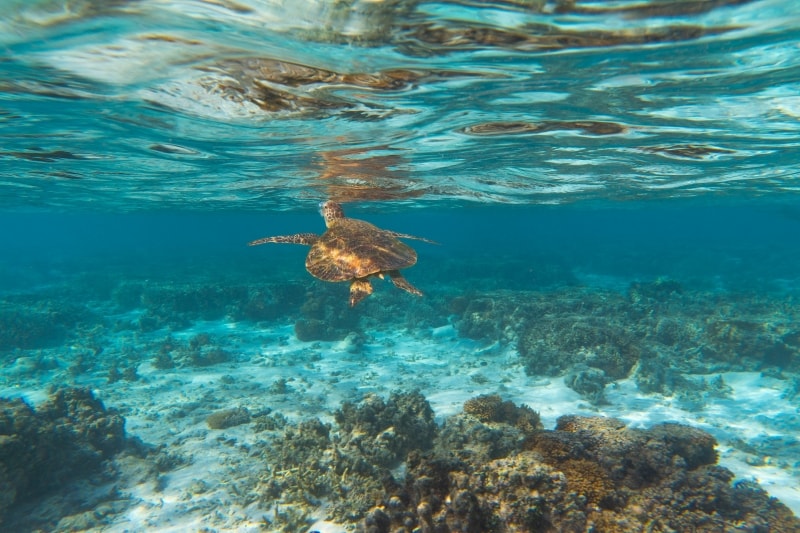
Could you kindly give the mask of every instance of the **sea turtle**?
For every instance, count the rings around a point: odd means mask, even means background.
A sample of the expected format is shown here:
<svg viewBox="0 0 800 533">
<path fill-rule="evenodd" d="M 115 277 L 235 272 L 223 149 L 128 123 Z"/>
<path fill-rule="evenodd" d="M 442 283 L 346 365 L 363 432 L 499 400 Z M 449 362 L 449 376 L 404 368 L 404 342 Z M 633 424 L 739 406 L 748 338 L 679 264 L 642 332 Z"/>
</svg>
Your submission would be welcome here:
<svg viewBox="0 0 800 533">
<path fill-rule="evenodd" d="M 322 235 L 311 233 L 267 237 L 249 242 L 249 246 L 271 243 L 292 243 L 312 246 L 304 263 L 309 273 L 322 280 L 333 282 L 350 281 L 350 307 L 354 306 L 374 291 L 369 278 L 375 276 L 382 278 L 387 274 L 395 286 L 417 296 L 422 296 L 422 292 L 412 285 L 400 274 L 399 269 L 413 266 L 418 258 L 415 250 L 398 240 L 399 238 L 419 240 L 436 244 L 428 239 L 381 229 L 365 221 L 345 217 L 341 205 L 332 201 L 320 203 L 320 212 L 324 219 L 327 229 Z"/>
</svg>

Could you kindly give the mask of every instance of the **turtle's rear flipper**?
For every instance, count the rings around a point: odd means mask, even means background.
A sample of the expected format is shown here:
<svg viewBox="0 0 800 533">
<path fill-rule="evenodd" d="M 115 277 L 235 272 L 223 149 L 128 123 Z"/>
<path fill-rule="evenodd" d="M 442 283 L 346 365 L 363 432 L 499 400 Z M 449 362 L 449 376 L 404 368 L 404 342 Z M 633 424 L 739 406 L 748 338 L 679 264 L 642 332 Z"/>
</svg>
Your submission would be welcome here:
<svg viewBox="0 0 800 533">
<path fill-rule="evenodd" d="M 419 296 L 423 296 L 423 293 L 418 289 L 412 285 L 401 275 L 399 271 L 395 270 L 387 272 L 391 280 L 396 287 L 404 290 L 412 294 Z"/>
<path fill-rule="evenodd" d="M 353 307 L 362 300 L 373 292 L 373 288 L 368 279 L 364 278 L 360 279 L 356 279 L 351 282 L 350 291 L 350 306 Z"/>
<path fill-rule="evenodd" d="M 317 234 L 309 233 L 301 233 L 301 234 L 267 237 L 252 241 L 248 243 L 248 246 L 254 246 L 269 243 L 288 243 L 308 245 L 313 245 L 319 237 Z"/>
</svg>

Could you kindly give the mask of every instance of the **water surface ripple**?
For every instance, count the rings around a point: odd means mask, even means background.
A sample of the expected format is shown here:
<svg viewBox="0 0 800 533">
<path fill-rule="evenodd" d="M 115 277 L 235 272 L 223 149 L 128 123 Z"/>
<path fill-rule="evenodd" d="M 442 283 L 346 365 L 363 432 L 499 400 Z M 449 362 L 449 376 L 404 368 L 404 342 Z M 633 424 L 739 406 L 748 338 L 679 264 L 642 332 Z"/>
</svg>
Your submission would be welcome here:
<svg viewBox="0 0 800 533">
<path fill-rule="evenodd" d="M 530 204 L 596 199 L 626 200 L 718 194 L 735 195 L 792 194 L 798 191 L 798 132 L 800 125 L 800 3 L 786 0 L 586 1 L 505 0 L 487 1 L 179 0 L 105 1 L 5 0 L 0 22 L 0 161 L 0 208 L 124 211 L 172 208 L 206 210 L 290 210 L 328 197 L 343 201 L 376 201 L 407 206 L 472 202 Z"/>
</svg>

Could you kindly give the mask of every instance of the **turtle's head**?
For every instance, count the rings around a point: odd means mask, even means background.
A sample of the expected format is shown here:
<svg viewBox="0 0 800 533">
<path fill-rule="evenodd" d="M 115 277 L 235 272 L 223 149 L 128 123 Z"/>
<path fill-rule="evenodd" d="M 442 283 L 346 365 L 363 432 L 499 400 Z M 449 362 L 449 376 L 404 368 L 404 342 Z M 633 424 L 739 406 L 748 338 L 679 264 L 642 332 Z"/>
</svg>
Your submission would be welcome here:
<svg viewBox="0 0 800 533">
<path fill-rule="evenodd" d="M 327 227 L 330 227 L 333 221 L 344 217 L 343 211 L 341 207 L 338 203 L 331 201 L 327 201 L 319 204 L 320 212 L 324 219 Z"/>
</svg>

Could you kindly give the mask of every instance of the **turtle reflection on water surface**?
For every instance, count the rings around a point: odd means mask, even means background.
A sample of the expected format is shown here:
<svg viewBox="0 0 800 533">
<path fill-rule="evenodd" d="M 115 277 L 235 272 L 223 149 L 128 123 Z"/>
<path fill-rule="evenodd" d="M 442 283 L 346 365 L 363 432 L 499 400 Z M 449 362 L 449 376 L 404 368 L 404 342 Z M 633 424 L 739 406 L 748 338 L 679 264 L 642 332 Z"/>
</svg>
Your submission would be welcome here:
<svg viewBox="0 0 800 533">
<path fill-rule="evenodd" d="M 436 244 L 428 239 L 381 229 L 365 221 L 345 217 L 340 205 L 332 200 L 320 204 L 320 210 L 328 229 L 321 235 L 310 233 L 268 237 L 252 241 L 247 244 L 253 246 L 268 243 L 292 243 L 312 246 L 306 258 L 306 268 L 310 274 L 324 281 L 337 282 L 350 281 L 350 307 L 354 306 L 374 291 L 369 278 L 375 276 L 382 278 L 387 274 L 395 286 L 417 296 L 422 296 L 422 292 L 412 285 L 398 271 L 414 265 L 417 259 L 416 251 L 397 239 L 413 239 Z"/>
</svg>

